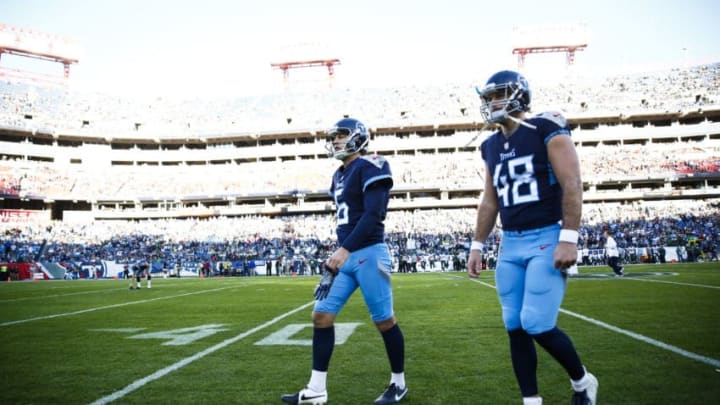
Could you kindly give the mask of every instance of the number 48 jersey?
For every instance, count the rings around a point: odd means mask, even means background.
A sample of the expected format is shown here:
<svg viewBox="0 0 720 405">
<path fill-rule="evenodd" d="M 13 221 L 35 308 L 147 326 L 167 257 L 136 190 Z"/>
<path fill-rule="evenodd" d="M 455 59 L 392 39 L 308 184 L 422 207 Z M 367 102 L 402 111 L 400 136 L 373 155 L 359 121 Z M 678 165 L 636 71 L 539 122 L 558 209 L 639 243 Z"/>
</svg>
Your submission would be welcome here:
<svg viewBox="0 0 720 405">
<path fill-rule="evenodd" d="M 489 169 L 492 176 L 492 183 L 497 193 L 499 211 L 503 230 L 524 230 L 540 228 L 556 223 L 562 219 L 562 190 L 554 174 L 548 157 L 547 144 L 554 136 L 564 134 L 569 136 L 570 132 L 567 122 L 559 112 L 545 112 L 527 120 L 535 129 L 520 124 L 508 139 L 499 131 L 487 138 L 481 145 L 481 154 Z"/>
</svg>

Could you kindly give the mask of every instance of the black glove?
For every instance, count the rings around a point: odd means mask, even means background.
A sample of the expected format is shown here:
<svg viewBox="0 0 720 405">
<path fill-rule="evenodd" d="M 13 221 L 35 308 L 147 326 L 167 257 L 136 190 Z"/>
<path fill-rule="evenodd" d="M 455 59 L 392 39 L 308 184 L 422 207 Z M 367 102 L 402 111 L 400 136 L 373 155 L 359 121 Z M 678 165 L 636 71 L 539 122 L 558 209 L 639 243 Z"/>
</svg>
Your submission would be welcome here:
<svg viewBox="0 0 720 405">
<path fill-rule="evenodd" d="M 316 300 L 320 301 L 326 298 L 333 283 L 336 275 L 327 265 L 328 264 L 323 263 L 323 270 L 320 281 L 315 288 L 314 293 Z"/>
</svg>

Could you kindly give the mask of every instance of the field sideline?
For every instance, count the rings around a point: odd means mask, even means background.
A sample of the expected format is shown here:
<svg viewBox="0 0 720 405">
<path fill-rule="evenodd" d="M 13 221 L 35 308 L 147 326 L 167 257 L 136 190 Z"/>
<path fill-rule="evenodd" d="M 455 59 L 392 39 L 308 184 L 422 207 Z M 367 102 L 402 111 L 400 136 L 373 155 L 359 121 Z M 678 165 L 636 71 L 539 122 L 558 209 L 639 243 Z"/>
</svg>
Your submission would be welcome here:
<svg viewBox="0 0 720 405">
<path fill-rule="evenodd" d="M 125 280 L 11 282 L 0 284 L 0 374 L 5 388 L 0 391 L 1 404 L 280 404 L 279 395 L 299 390 L 309 379 L 312 291 L 319 277 L 256 277 L 252 278 L 154 279 L 152 289 L 129 291 Z M 571 279 L 558 324 L 572 337 L 585 364 L 600 379 L 599 404 L 639 404 L 720 403 L 720 263 L 626 266 L 627 278 L 613 279 L 607 267 L 580 268 L 580 276 Z M 508 344 L 494 287 L 494 272 L 486 272 L 477 280 L 471 280 L 463 273 L 394 274 L 396 312 L 406 338 L 406 375 L 410 391 L 405 404 L 521 404 L 509 359 Z M 358 292 L 338 318 L 335 349 L 328 379 L 330 404 L 371 404 L 390 379 L 383 344 L 368 315 Z M 538 347 L 540 390 L 546 404 L 570 403 L 570 383 L 561 368 Z"/>
</svg>

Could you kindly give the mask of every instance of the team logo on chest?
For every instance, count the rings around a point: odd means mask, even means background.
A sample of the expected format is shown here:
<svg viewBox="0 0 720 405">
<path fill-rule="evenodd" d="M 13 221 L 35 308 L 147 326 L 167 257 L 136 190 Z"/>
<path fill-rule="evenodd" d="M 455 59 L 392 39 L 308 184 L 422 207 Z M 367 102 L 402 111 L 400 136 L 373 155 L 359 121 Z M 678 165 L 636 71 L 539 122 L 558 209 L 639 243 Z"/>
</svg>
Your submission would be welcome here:
<svg viewBox="0 0 720 405">
<path fill-rule="evenodd" d="M 500 153 L 500 160 L 503 161 L 507 160 L 508 159 L 515 158 L 516 156 L 516 152 L 514 147 L 513 149 L 508 152 L 504 153 Z"/>
</svg>

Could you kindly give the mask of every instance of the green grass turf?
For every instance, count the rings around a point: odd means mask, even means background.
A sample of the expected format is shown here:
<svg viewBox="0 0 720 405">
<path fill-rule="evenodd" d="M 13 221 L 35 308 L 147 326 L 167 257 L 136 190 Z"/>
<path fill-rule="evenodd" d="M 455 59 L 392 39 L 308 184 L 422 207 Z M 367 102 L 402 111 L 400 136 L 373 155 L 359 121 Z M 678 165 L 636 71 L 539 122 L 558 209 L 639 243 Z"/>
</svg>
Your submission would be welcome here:
<svg viewBox="0 0 720 405">
<path fill-rule="evenodd" d="M 279 395 L 296 391 L 307 383 L 311 364 L 311 347 L 287 344 L 263 345 L 255 344 L 292 324 L 310 324 L 311 308 L 312 290 L 319 277 L 257 277 L 253 278 L 153 279 L 153 288 L 130 291 L 123 280 L 13 282 L 0 284 L 0 371 L 2 404 L 85 404 L 94 403 L 141 404 L 280 404 Z M 627 278 L 613 279 L 607 267 L 581 268 L 581 276 L 570 279 L 558 325 L 570 335 L 585 365 L 600 379 L 600 404 L 637 404 L 720 403 L 720 263 L 688 265 L 626 266 Z M 508 346 L 494 286 L 494 272 L 484 272 L 478 281 L 470 281 L 464 273 L 394 274 L 395 310 L 406 339 L 406 377 L 410 391 L 405 404 L 519 404 L 521 399 L 510 363 Z M 389 367 L 382 342 L 358 291 L 337 319 L 337 323 L 360 323 L 344 343 L 335 347 L 328 378 L 330 404 L 371 404 L 389 382 Z M 572 394 L 568 379 L 561 367 L 539 348 L 538 381 L 546 404 L 568 403 Z M 210 330 L 206 336 L 193 335 L 198 329 L 152 338 L 131 338 L 140 335 L 203 327 Z M 312 338 L 308 326 L 290 337 L 295 343 Z M 187 344 L 164 344 L 183 337 L 188 338 Z"/>
</svg>

